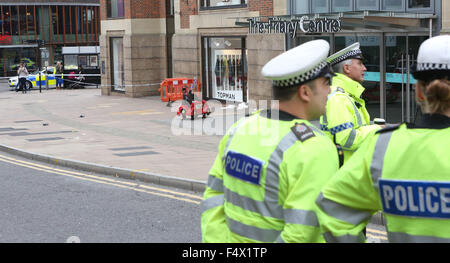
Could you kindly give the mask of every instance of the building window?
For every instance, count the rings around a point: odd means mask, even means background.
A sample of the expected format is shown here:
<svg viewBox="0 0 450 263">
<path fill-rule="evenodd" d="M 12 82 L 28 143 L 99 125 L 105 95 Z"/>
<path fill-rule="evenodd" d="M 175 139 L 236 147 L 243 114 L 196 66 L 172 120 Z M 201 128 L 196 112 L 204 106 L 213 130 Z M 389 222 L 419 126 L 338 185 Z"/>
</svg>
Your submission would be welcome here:
<svg viewBox="0 0 450 263">
<path fill-rule="evenodd" d="M 396 10 L 402 11 L 405 9 L 404 5 L 404 1 L 402 0 L 383 0 L 383 9 L 387 10 L 398 11 Z"/>
<path fill-rule="evenodd" d="M 295 0 L 293 4 L 293 14 L 309 14 L 309 1 L 301 0 Z"/>
<path fill-rule="evenodd" d="M 120 18 L 124 17 L 124 0 L 107 0 L 107 17 L 110 18 Z"/>
<path fill-rule="evenodd" d="M 328 13 L 329 11 L 329 5 L 328 0 L 315 0 L 311 2 L 312 4 L 312 13 Z"/>
<path fill-rule="evenodd" d="M 357 0 L 356 3 L 356 8 L 359 10 L 379 10 L 379 0 Z"/>
<path fill-rule="evenodd" d="M 123 38 L 110 38 L 111 60 L 111 67 L 112 75 L 111 73 L 112 90 L 115 91 L 125 92 L 124 79 L 124 67 L 123 44 Z"/>
<path fill-rule="evenodd" d="M 201 0 L 201 9 L 223 8 L 236 7 L 245 7 L 247 4 L 248 0 Z"/>
<path fill-rule="evenodd" d="M 430 8 L 431 6 L 431 1 L 429 0 L 409 0 L 408 3 L 408 8 Z"/>
<path fill-rule="evenodd" d="M 247 88 L 247 52 L 245 46 L 245 37 L 204 37 L 202 41 L 203 47 L 203 83 L 205 83 L 206 93 L 208 98 L 237 102 L 242 102 L 246 101 Z"/>
<path fill-rule="evenodd" d="M 332 11 L 335 12 L 341 12 L 352 11 L 352 1 L 350 0 L 334 0 L 332 3 Z"/>
</svg>

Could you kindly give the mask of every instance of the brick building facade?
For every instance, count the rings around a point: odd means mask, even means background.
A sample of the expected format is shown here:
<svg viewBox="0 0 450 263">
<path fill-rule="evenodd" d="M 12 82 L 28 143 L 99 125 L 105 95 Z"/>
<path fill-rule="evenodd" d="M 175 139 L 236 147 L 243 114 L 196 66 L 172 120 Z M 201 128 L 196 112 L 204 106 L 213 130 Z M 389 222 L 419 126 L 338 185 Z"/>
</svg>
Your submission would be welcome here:
<svg viewBox="0 0 450 263">
<path fill-rule="evenodd" d="M 201 41 L 218 36 L 222 38 L 242 39 L 239 47 L 233 47 L 236 51 L 241 50 L 258 59 L 247 61 L 260 67 L 274 55 L 278 54 L 284 50 L 284 45 L 279 45 L 279 41 L 285 42 L 283 36 L 270 36 L 274 41 L 266 41 L 263 49 L 259 46 L 260 38 L 247 35 L 247 28 L 235 25 L 235 20 L 229 17 L 247 17 L 279 15 L 286 15 L 285 1 L 264 0 L 242 0 L 238 3 L 234 0 L 223 1 L 224 5 L 220 6 L 222 0 L 145 0 L 139 1 L 101 0 L 101 35 L 100 39 L 101 53 L 101 60 L 105 67 L 105 71 L 102 75 L 102 94 L 107 95 L 116 94 L 137 97 L 157 94 L 158 84 L 167 77 L 185 77 L 196 78 L 202 81 L 204 96 L 213 98 L 211 87 L 203 82 L 205 72 L 203 68 L 204 60 Z M 257 93 L 264 93 L 269 92 L 270 82 L 264 82 L 256 67 L 245 66 L 247 80 L 243 83 L 243 75 L 240 79 L 242 88 L 243 84 L 259 85 L 263 82 L 267 88 L 264 92 L 258 88 Z M 112 39 L 123 42 L 118 46 L 124 49 L 119 55 L 123 56 L 122 65 L 117 65 L 114 69 L 114 49 Z M 110 4 L 123 3 L 123 15 L 116 17 L 108 16 L 108 6 Z M 276 44 L 277 47 L 271 47 L 270 43 Z"/>
<path fill-rule="evenodd" d="M 168 68 L 170 57 L 170 44 L 171 30 L 169 24 L 173 20 L 166 6 L 166 0 L 115 0 L 111 1 L 101 0 L 101 35 L 100 39 L 101 55 L 100 59 L 105 66 L 105 70 L 102 74 L 102 95 L 108 95 L 115 94 L 136 97 L 155 95 L 160 82 L 170 75 Z"/>
<path fill-rule="evenodd" d="M 158 94 L 159 83 L 167 77 L 185 77 L 199 79 L 202 84 L 202 96 L 207 99 L 215 99 L 237 103 L 270 99 L 272 83 L 261 76 L 261 68 L 273 57 L 304 42 L 315 39 L 325 39 L 330 43 L 331 53 L 355 42 L 360 42 L 368 70 L 364 84 L 368 89 L 363 95 L 368 102 L 370 115 L 381 117 L 392 123 L 410 120 L 415 117 L 416 107 L 413 96 L 406 97 L 405 86 L 414 84 L 414 79 L 407 83 L 406 61 L 413 61 L 422 42 L 430 36 L 450 32 L 450 6 L 447 1 L 436 0 L 396 1 L 375 0 L 321 1 L 307 0 L 303 1 L 289 0 L 159 0 L 147 1 L 101 0 L 102 12 L 101 60 L 106 61 L 106 72 L 102 78 L 102 84 L 111 85 L 102 88 L 103 94 L 123 94 L 134 97 Z M 289 22 L 292 17 L 308 16 L 308 21 L 320 23 L 325 18 L 339 21 L 339 32 L 312 31 L 308 33 L 298 30 L 295 37 L 282 33 L 249 33 L 249 18 L 265 22 L 271 15 Z M 123 66 L 114 70 L 112 60 L 116 58 L 111 40 L 123 38 L 123 44 L 118 46 L 123 50 Z M 123 17 L 108 17 L 106 4 L 108 2 L 124 2 Z M 116 90 L 118 80 L 123 87 Z"/>
</svg>

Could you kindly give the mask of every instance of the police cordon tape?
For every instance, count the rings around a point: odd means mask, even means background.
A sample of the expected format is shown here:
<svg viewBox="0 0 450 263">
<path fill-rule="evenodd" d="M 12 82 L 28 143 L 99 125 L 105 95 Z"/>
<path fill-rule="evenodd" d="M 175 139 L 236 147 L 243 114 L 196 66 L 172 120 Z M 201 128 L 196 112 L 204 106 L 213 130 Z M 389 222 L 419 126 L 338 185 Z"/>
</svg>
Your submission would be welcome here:
<svg viewBox="0 0 450 263">
<path fill-rule="evenodd" d="M 69 82 L 74 83 L 86 85 L 97 85 L 101 87 L 143 87 L 160 85 L 163 81 L 156 83 L 133 84 L 116 85 L 112 84 L 113 85 L 100 84 L 85 82 L 68 79 L 67 77 L 81 77 L 79 76 L 86 77 L 94 77 L 103 76 L 100 74 L 41 74 L 42 76 L 46 76 L 50 75 L 53 77 L 62 77 L 62 78 L 65 82 Z M 0 77 L 0 81 L 2 79 L 8 79 L 13 78 L 19 76 L 12 76 L 10 77 Z"/>
</svg>

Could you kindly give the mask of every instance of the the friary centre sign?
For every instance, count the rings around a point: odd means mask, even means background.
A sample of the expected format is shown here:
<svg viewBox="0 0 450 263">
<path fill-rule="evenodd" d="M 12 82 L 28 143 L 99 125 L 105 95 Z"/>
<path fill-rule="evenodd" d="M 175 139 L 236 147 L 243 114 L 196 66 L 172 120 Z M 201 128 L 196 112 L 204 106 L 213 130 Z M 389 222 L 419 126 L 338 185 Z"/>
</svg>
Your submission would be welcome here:
<svg viewBox="0 0 450 263">
<path fill-rule="evenodd" d="M 268 34 L 279 33 L 290 34 L 291 38 L 295 38 L 298 30 L 304 33 L 335 33 L 341 30 L 341 19 L 317 18 L 311 19 L 307 16 L 302 16 L 301 18 L 293 17 L 289 18 L 279 17 L 270 17 L 265 21 L 261 21 L 261 18 L 251 18 L 246 20 L 249 21 L 249 34 Z"/>
</svg>

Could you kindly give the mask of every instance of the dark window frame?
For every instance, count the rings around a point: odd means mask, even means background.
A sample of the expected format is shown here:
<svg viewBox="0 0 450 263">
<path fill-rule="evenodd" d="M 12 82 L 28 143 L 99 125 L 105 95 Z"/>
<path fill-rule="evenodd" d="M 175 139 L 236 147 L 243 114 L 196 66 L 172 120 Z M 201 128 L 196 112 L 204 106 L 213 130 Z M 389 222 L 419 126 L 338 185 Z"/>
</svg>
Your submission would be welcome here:
<svg viewBox="0 0 450 263">
<path fill-rule="evenodd" d="M 125 18 L 125 1 L 127 0 L 116 0 L 117 5 L 115 6 L 114 6 L 117 11 L 117 16 L 112 16 L 112 12 L 113 8 L 112 4 L 112 0 L 106 0 L 106 11 L 107 19 L 121 19 Z M 121 1 L 122 5 L 123 14 L 121 15 L 120 16 L 118 11 L 120 10 L 118 7 L 119 1 Z"/>
<path fill-rule="evenodd" d="M 210 63 L 206 63 L 206 58 L 211 58 L 211 47 L 210 49 L 211 42 L 210 40 L 214 38 L 235 38 L 241 40 L 241 57 L 245 59 L 245 63 L 248 63 L 248 59 L 246 55 L 244 55 L 247 49 L 247 36 L 243 35 L 201 35 L 201 70 L 202 74 L 201 79 L 203 84 L 202 89 L 203 99 L 213 99 L 219 101 L 223 103 L 227 102 L 227 100 L 215 98 L 213 97 L 212 82 L 212 69 L 206 68 L 206 64 L 211 67 Z M 243 88 L 243 101 L 246 102 L 248 101 L 247 89 Z M 244 74 L 244 68 L 245 66 L 243 62 L 241 65 L 241 70 Z M 205 39 L 207 47 L 205 51 Z M 247 80 L 247 88 L 248 86 L 248 78 Z M 206 51 L 208 53 L 206 57 Z M 247 79 L 248 77 L 248 71 L 247 73 Z M 205 72 L 208 71 L 208 74 Z M 208 91 L 205 90 L 208 89 Z M 206 95 L 209 94 L 209 96 Z"/>
<path fill-rule="evenodd" d="M 246 0 L 239 0 L 242 2 L 239 4 L 230 5 L 218 6 L 210 6 L 210 0 L 200 0 L 200 11 L 208 10 L 227 9 L 241 8 L 245 8 L 249 5 L 246 3 Z"/>
</svg>

